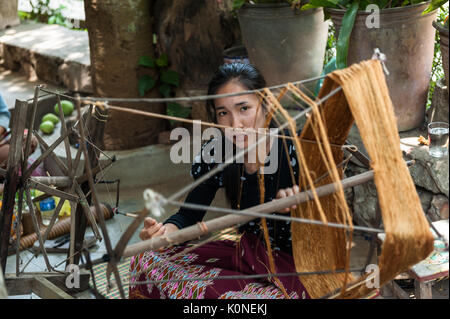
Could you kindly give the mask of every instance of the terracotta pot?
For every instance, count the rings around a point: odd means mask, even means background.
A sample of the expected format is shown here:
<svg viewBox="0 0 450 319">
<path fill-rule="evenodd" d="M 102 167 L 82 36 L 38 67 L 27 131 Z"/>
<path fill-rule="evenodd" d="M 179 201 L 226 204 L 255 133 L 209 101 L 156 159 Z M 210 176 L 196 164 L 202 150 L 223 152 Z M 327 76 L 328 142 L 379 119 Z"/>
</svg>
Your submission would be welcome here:
<svg viewBox="0 0 450 319">
<path fill-rule="evenodd" d="M 387 59 L 386 66 L 390 74 L 385 76 L 397 119 L 398 131 L 407 131 L 418 127 L 424 123 L 427 98 L 434 54 L 435 29 L 431 26 L 436 16 L 436 10 L 430 13 L 421 15 L 429 3 L 422 3 L 405 7 L 382 9 L 380 13 L 380 28 L 370 28 L 366 27 L 366 21 L 371 12 L 359 11 L 355 21 L 355 25 L 350 38 L 347 65 L 359 62 L 364 60 L 371 59 L 375 48 L 379 48 L 381 52 L 385 54 Z M 330 13 L 338 33 L 346 10 L 330 9 L 325 9 Z"/>
<path fill-rule="evenodd" d="M 270 4 L 244 5 L 238 12 L 238 17 L 244 44 L 247 50 L 250 62 L 258 68 L 265 78 L 269 86 L 306 79 L 318 76 L 322 73 L 329 23 L 324 21 L 323 8 L 301 11 L 291 9 L 289 4 L 282 4 Z M 316 82 L 311 82 L 307 87 L 313 91 Z"/>
</svg>

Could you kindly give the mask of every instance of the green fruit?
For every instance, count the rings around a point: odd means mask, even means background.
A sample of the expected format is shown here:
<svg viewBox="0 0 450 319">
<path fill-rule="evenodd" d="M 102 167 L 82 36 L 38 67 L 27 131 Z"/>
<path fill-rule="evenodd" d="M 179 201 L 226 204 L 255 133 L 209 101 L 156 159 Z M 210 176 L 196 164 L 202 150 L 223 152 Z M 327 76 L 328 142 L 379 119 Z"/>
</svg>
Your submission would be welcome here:
<svg viewBox="0 0 450 319">
<path fill-rule="evenodd" d="M 54 123 L 51 121 L 45 121 L 41 123 L 40 128 L 41 131 L 46 134 L 51 134 L 53 132 L 54 128 Z"/>
<path fill-rule="evenodd" d="M 49 121 L 53 122 L 54 125 L 55 123 L 55 126 L 58 122 L 59 124 L 59 118 L 55 115 L 53 113 L 49 113 L 43 116 L 45 117 L 42 118 L 42 122 Z"/>
<path fill-rule="evenodd" d="M 74 108 L 74 104 L 70 101 L 66 100 L 62 100 L 61 103 L 61 104 L 63 111 L 64 116 L 68 116 L 73 112 Z M 57 102 L 54 107 L 54 111 L 58 116 L 59 114 L 59 107 Z"/>
</svg>

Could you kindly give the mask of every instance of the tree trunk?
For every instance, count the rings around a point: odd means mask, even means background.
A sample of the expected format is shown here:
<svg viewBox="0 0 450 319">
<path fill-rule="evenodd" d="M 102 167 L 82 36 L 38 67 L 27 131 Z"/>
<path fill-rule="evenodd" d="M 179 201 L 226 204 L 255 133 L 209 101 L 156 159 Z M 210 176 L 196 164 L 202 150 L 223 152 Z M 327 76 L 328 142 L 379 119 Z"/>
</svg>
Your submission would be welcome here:
<svg viewBox="0 0 450 319">
<path fill-rule="evenodd" d="M 170 67 L 180 75 L 180 87 L 177 92 L 178 96 L 206 94 L 207 86 L 211 78 L 223 61 L 223 50 L 241 43 L 238 19 L 232 15 L 231 10 L 233 0 L 224 0 L 220 1 L 214 0 L 156 0 L 154 9 L 155 15 L 155 31 L 158 35 L 158 51 L 166 53 L 169 57 Z M 206 115 L 205 102 L 195 102 L 191 104 L 192 109 L 191 118 L 195 119 L 208 120 Z"/>
<path fill-rule="evenodd" d="M 155 30 L 158 35 L 159 50 L 168 54 L 172 68 L 179 73 L 182 80 L 181 87 L 185 90 L 204 90 L 217 69 L 223 62 L 223 50 L 240 42 L 240 31 L 237 19 L 231 15 L 232 0 L 213 1 L 209 0 L 157 0 L 155 4 L 156 19 L 155 24 Z"/>
<path fill-rule="evenodd" d="M 144 55 L 154 56 L 154 51 L 152 40 L 153 36 L 152 19 L 152 7 L 153 1 L 147 0 L 124 1 L 120 0 L 85 0 L 85 8 L 86 20 L 89 36 L 91 63 L 91 70 L 94 95 L 104 97 L 118 97 L 125 98 L 138 97 L 138 79 L 139 75 L 138 64 L 139 58 Z M 155 143 L 159 133 L 166 128 L 167 122 L 163 120 L 133 115 L 123 112 L 111 111 L 105 129 L 104 139 L 105 149 L 109 150 L 130 149 Z M 164 104 L 130 103 L 124 104 L 114 103 L 117 105 L 151 112 L 166 113 Z M 144 97 L 159 97 L 159 93 L 154 89 Z"/>
<path fill-rule="evenodd" d="M 20 22 L 18 15 L 18 0 L 1 0 L 0 3 L 0 30 L 2 30 L 8 27 L 11 27 L 19 24 Z"/>
</svg>

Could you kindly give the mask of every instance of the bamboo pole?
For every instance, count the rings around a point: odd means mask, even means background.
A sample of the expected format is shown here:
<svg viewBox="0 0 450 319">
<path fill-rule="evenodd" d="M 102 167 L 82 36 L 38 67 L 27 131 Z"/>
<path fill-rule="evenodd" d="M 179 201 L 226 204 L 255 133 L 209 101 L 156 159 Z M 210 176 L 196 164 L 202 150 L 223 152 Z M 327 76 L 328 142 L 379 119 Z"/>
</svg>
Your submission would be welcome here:
<svg viewBox="0 0 450 319">
<path fill-rule="evenodd" d="M 182 243 L 199 237 L 205 234 L 205 228 L 210 232 L 218 231 L 228 227 L 246 223 L 253 219 L 258 218 L 257 214 L 252 216 L 236 214 L 231 214 L 226 216 L 221 217 L 205 222 L 202 225 L 198 224 L 176 231 L 165 236 L 160 236 L 128 246 L 124 251 L 122 257 L 124 258 L 136 255 L 148 250 L 154 250 L 171 245 Z M 312 191 L 309 190 L 304 192 L 274 201 L 265 203 L 242 211 L 242 213 L 250 212 L 251 213 L 271 213 L 309 200 L 313 197 Z M 341 181 L 325 185 L 317 188 L 316 191 L 317 196 L 320 197 L 332 194 L 338 189 L 340 182 L 344 189 L 358 185 L 372 180 L 374 176 L 373 170 L 345 179 Z"/>
</svg>

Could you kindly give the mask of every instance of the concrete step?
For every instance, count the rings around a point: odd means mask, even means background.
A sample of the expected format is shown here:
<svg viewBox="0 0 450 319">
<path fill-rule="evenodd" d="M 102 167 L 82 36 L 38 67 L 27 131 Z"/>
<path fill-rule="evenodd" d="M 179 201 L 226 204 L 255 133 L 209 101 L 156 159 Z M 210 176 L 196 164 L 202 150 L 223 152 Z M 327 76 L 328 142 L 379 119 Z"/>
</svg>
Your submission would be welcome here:
<svg viewBox="0 0 450 319">
<path fill-rule="evenodd" d="M 58 86 L 64 87 L 71 91 L 86 93 L 92 93 L 92 88 L 90 72 L 90 56 L 88 35 L 87 31 L 81 31 L 73 30 L 57 25 L 50 25 L 30 21 L 26 21 L 15 27 L 12 27 L 0 32 L 0 57 L 5 68 L 14 71 L 22 71 L 30 81 L 35 81 L 40 80 Z"/>
<path fill-rule="evenodd" d="M 12 71 L 0 66 L 0 91 L 5 101 L 8 108 L 11 109 L 15 107 L 15 103 L 16 99 L 24 101 L 28 100 L 34 96 L 35 86 L 40 84 L 45 85 L 46 88 L 53 91 L 63 91 L 63 88 L 40 81 L 29 81 L 27 75 L 21 72 L 16 72 Z"/>
</svg>

